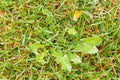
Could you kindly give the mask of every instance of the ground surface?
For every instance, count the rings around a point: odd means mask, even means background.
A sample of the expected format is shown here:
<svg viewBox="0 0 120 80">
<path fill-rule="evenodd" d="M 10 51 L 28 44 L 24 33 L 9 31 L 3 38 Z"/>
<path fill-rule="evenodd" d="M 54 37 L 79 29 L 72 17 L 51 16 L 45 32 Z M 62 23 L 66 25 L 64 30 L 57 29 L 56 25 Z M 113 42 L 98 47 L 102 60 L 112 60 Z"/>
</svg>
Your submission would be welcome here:
<svg viewBox="0 0 120 80">
<path fill-rule="evenodd" d="M 120 0 L 1 0 L 0 3 L 0 79 L 19 80 L 74 80 L 120 80 Z M 30 50 L 29 45 L 33 43 L 38 42 L 47 46 L 43 48 L 45 52 L 46 51 L 50 52 L 51 47 L 55 49 L 64 53 L 70 50 L 72 45 L 77 45 L 81 39 L 93 36 L 91 35 L 99 35 L 102 39 L 102 43 L 98 46 L 99 52 L 93 55 L 89 54 L 82 55 L 82 63 L 78 64 L 72 64 L 72 71 L 65 71 L 61 69 L 61 64 L 57 64 L 54 57 L 50 54 L 45 57 L 45 59 L 49 58 L 47 64 L 42 64 L 36 61 L 35 54 Z M 73 15 L 75 10 L 88 12 L 88 15 L 82 14 L 77 22 L 73 20 Z M 74 27 L 76 31 L 76 35 L 69 35 L 67 32 L 70 27 Z M 77 52 L 77 53 L 81 58 L 81 52 Z M 41 52 L 43 51 L 39 51 L 39 53 Z"/>
</svg>

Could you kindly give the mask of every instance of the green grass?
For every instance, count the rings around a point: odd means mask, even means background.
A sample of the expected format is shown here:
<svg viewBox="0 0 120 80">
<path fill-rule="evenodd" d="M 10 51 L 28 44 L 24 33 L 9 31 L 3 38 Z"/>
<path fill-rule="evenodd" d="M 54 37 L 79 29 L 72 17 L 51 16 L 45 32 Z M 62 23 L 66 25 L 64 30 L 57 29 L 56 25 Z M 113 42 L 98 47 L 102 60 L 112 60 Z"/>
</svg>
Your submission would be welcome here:
<svg viewBox="0 0 120 80">
<path fill-rule="evenodd" d="M 119 80 L 120 78 L 120 60 L 119 62 L 120 56 L 120 0 L 101 0 L 103 1 L 97 0 L 1 0 L 0 3 L 0 80 L 6 79 L 11 80 Z M 73 46 L 78 44 L 81 39 L 93 36 L 94 35 L 98 35 L 103 39 L 102 43 L 98 46 L 99 52 L 93 55 L 89 54 L 81 55 L 81 52 L 75 53 L 82 57 L 82 63 L 78 64 L 72 64 L 72 72 L 61 70 L 61 64 L 57 64 L 54 57 L 50 53 L 44 58 L 49 62 L 43 65 L 36 61 L 35 55 L 30 49 L 28 44 L 38 42 L 47 46 L 42 50 L 50 52 L 52 48 L 63 53 L 70 52 Z M 79 20 L 75 22 L 73 19 L 73 15 L 75 10 L 85 11 L 85 12 L 89 13 L 88 15 L 84 14 L 80 16 Z M 74 26 L 76 30 L 76 35 L 69 35 L 67 30 Z M 41 52 L 43 51 L 38 50 Z"/>
</svg>

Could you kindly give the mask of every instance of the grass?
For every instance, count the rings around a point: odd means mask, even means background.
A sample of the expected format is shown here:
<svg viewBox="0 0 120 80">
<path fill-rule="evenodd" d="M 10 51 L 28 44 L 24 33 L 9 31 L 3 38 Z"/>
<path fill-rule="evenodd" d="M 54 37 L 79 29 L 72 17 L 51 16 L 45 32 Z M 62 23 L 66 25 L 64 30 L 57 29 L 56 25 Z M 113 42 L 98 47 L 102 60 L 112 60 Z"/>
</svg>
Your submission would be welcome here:
<svg viewBox="0 0 120 80">
<path fill-rule="evenodd" d="M 62 0 L 8 0 L 1 0 L 0 3 L 0 78 L 1 80 L 5 79 L 12 80 L 65 80 L 120 80 L 120 1 L 118 0 Z M 80 39 L 93 36 L 91 35 L 99 35 L 103 40 L 100 46 L 98 46 L 99 52 L 96 54 L 91 55 L 86 53 L 82 58 L 82 63 L 77 65 L 72 64 L 72 72 L 62 70 L 61 65 L 56 63 L 54 57 L 52 57 L 50 53 L 45 59 L 48 59 L 48 63 L 43 65 L 37 61 L 36 63 L 35 54 L 30 51 L 29 44 L 32 43 L 39 42 L 48 46 L 43 49 L 49 51 L 51 47 L 59 51 L 63 52 L 70 51 L 71 47 L 79 43 Z M 75 22 L 73 19 L 73 15 L 75 10 L 85 11 L 89 15 L 84 14 L 80 16 L 79 20 Z M 77 34 L 73 36 L 67 34 L 68 28 L 75 27 Z M 79 52 L 76 54 L 81 55 Z"/>
</svg>

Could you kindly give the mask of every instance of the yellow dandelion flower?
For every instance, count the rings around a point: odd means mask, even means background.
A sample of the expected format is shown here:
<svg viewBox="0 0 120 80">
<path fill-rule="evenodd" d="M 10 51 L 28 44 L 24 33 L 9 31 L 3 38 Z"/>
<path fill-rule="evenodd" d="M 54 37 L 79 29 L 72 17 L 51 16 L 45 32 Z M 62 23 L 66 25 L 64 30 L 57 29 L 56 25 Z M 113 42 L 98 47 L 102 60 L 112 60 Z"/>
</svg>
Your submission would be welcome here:
<svg viewBox="0 0 120 80">
<path fill-rule="evenodd" d="M 76 10 L 74 13 L 73 18 L 74 21 L 77 21 L 78 19 L 82 14 L 82 12 Z"/>
</svg>

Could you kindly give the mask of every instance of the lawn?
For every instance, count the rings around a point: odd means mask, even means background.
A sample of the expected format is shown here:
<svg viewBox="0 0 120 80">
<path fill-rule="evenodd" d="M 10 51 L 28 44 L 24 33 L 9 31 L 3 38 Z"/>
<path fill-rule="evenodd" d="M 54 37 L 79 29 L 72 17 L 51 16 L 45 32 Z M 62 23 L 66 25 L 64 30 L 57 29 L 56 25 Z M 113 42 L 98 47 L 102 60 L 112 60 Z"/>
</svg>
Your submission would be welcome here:
<svg viewBox="0 0 120 80">
<path fill-rule="evenodd" d="M 0 80 L 120 80 L 120 0 L 0 0 Z"/>
</svg>

